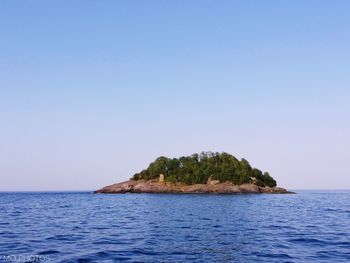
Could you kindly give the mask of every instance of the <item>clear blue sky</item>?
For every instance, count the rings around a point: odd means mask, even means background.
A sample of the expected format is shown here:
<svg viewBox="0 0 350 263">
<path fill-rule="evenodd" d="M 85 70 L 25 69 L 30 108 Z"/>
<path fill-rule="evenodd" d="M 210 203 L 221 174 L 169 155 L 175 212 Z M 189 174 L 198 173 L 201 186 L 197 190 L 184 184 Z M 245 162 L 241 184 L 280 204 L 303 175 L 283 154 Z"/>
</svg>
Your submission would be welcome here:
<svg viewBox="0 0 350 263">
<path fill-rule="evenodd" d="M 102 1 L 25 1 L 3 0 L 0 4 L 0 190 L 52 190 L 95 189 L 105 185 L 126 179 L 146 166 L 159 155 L 175 157 L 205 150 L 224 151 L 249 160 L 251 165 L 270 172 L 280 185 L 293 189 L 310 188 L 350 188 L 350 29 L 350 1 Z"/>
</svg>

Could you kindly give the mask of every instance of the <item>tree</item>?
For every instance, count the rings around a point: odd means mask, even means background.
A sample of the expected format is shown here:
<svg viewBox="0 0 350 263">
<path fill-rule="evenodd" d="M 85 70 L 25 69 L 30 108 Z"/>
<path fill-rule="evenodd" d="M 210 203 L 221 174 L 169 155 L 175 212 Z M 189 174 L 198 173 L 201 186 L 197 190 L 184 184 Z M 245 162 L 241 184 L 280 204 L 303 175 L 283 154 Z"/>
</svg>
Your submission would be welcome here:
<svg viewBox="0 0 350 263">
<path fill-rule="evenodd" d="M 253 181 L 260 186 L 276 186 L 276 181 L 270 176 L 268 172 L 263 173 L 258 168 L 252 168 L 248 161 L 244 159 L 239 160 L 232 155 L 227 153 L 202 152 L 199 154 L 193 154 L 190 156 L 183 156 L 179 158 L 172 158 L 172 159 L 162 156 L 158 158 L 145 169 L 140 172 L 135 174 L 132 179 L 137 180 L 144 179 L 146 180 L 158 178 L 160 174 L 164 174 L 165 178 L 165 181 L 174 183 L 179 182 L 187 184 L 202 184 L 207 182 L 208 178 L 212 176 L 212 178 L 221 182 L 229 181 L 235 184 L 240 184 L 249 183 Z M 255 181 L 251 179 L 255 177 Z"/>
<path fill-rule="evenodd" d="M 275 187 L 277 185 L 276 181 L 272 178 L 268 172 L 265 172 L 263 175 L 262 181 L 263 181 L 265 185 L 271 187 Z"/>
</svg>

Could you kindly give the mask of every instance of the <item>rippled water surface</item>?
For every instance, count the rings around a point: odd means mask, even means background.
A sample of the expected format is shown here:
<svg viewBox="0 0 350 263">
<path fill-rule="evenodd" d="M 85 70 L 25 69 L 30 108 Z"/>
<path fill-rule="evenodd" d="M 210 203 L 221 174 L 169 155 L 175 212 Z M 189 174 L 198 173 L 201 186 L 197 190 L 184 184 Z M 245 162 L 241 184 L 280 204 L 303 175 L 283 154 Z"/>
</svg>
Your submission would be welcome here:
<svg viewBox="0 0 350 263">
<path fill-rule="evenodd" d="M 350 191 L 300 191 L 295 195 L 189 195 L 155 194 L 98 195 L 89 193 L 0 193 L 0 262 L 23 262 L 27 261 L 46 262 L 271 262 L 350 262 Z"/>
</svg>

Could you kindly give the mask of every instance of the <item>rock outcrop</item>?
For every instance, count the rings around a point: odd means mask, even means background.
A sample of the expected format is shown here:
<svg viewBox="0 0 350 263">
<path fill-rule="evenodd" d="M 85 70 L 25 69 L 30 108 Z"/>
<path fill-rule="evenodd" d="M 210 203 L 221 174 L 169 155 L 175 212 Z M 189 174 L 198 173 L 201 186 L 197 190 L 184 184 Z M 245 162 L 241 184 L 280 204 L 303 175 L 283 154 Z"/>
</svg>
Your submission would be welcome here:
<svg viewBox="0 0 350 263">
<path fill-rule="evenodd" d="M 104 187 L 94 192 L 97 193 L 113 194 L 122 193 L 210 193 L 225 194 L 248 193 L 272 193 L 283 194 L 292 193 L 283 188 L 277 187 L 269 188 L 271 187 L 261 187 L 254 184 L 249 184 L 235 185 L 231 183 L 227 182 L 223 183 L 215 183 L 187 185 L 181 184 L 171 183 L 165 182 L 161 180 L 131 180 L 123 182 Z"/>
</svg>

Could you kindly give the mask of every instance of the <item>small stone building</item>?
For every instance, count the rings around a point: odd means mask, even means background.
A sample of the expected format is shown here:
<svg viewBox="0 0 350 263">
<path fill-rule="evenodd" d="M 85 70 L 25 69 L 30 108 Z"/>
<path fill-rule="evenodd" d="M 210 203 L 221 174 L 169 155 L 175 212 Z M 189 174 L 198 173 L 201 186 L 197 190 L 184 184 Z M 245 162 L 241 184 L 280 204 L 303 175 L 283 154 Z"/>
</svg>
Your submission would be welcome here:
<svg viewBox="0 0 350 263">
<path fill-rule="evenodd" d="M 212 180 L 212 176 L 210 176 L 207 181 L 208 186 L 209 185 L 213 185 L 218 184 L 221 182 L 218 180 Z"/>
<path fill-rule="evenodd" d="M 159 182 L 162 182 L 160 183 L 164 182 L 164 176 L 165 175 L 161 174 L 159 176 Z"/>
</svg>

